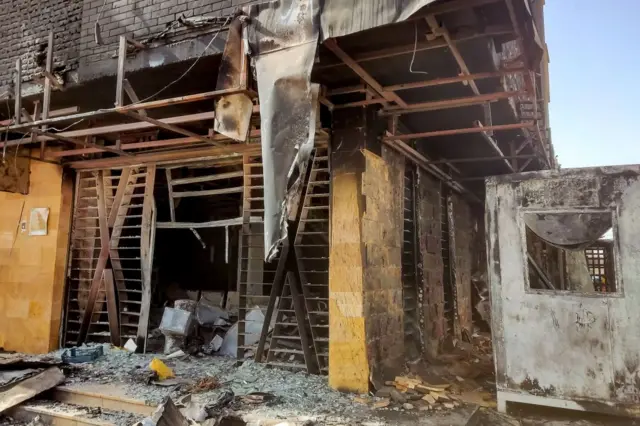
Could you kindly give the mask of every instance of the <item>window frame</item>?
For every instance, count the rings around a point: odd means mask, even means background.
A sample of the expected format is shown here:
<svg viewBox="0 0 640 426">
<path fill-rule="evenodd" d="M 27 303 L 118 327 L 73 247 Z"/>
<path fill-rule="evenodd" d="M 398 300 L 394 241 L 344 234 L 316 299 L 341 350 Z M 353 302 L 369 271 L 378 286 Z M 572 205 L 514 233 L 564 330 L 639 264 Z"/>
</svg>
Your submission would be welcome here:
<svg viewBox="0 0 640 426">
<path fill-rule="evenodd" d="M 526 294 L 576 296 L 590 298 L 624 298 L 624 284 L 622 278 L 619 252 L 618 235 L 618 211 L 617 207 L 609 208 L 601 208 L 587 207 L 583 208 L 575 207 L 570 208 L 520 208 L 518 214 L 518 226 L 521 240 L 522 258 L 523 259 L 524 289 Z M 531 288 L 530 277 L 531 272 L 528 258 L 526 234 L 527 228 L 525 220 L 525 215 L 532 214 L 579 214 L 581 213 L 606 213 L 611 215 L 612 223 L 613 253 L 612 251 L 614 275 L 615 291 L 606 293 L 596 291 L 587 293 L 574 290 L 563 290 L 539 289 Z"/>
</svg>

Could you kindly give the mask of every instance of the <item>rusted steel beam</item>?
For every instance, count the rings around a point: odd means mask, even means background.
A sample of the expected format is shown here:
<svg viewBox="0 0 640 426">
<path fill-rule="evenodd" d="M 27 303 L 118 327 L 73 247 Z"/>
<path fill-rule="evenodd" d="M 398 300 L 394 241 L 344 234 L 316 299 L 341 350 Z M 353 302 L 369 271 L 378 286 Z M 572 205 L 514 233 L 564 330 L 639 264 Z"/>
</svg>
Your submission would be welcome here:
<svg viewBox="0 0 640 426">
<path fill-rule="evenodd" d="M 498 78 L 512 74 L 521 73 L 526 70 L 523 68 L 516 68 L 511 70 L 502 70 L 493 72 L 489 72 L 454 76 L 456 77 L 447 77 L 428 80 L 409 83 L 403 83 L 384 87 L 385 90 L 399 91 L 404 90 L 450 84 L 461 83 L 468 81 L 492 78 Z"/>
<path fill-rule="evenodd" d="M 521 91 L 509 91 L 507 92 L 497 92 L 475 96 L 434 101 L 427 102 L 408 105 L 406 108 L 394 106 L 387 107 L 379 113 L 382 115 L 400 115 L 421 112 L 439 110 L 453 108 L 470 106 L 507 99 L 521 95 Z"/>
<path fill-rule="evenodd" d="M 182 96 L 154 101 L 142 102 L 138 104 L 125 105 L 121 107 L 104 109 L 64 116 L 40 120 L 27 124 L 12 125 L 2 130 L 11 132 L 26 129 L 34 126 L 40 126 L 44 124 L 51 124 L 83 119 L 93 118 L 110 114 L 143 109 L 154 109 L 168 106 L 207 100 L 236 93 L 246 92 L 248 90 L 237 88 L 227 89 Z"/>
<path fill-rule="evenodd" d="M 430 164 L 465 163 L 484 162 L 499 161 L 511 159 L 530 159 L 538 157 L 534 155 L 522 155 L 520 156 L 501 156 L 479 157 L 459 158 L 447 159 L 430 161 L 426 164 Z"/>
<path fill-rule="evenodd" d="M 195 133 L 172 124 L 168 124 L 159 120 L 147 116 L 143 116 L 138 113 L 131 111 L 125 111 L 124 114 L 141 121 L 145 121 L 158 127 L 186 136 L 194 138 L 202 142 L 218 146 L 223 146 L 219 142 L 207 137 L 199 135 Z"/>
<path fill-rule="evenodd" d="M 384 141 L 389 140 L 407 140 L 452 135 L 476 133 L 481 133 L 490 130 L 494 131 L 513 130 L 536 127 L 533 122 L 526 122 L 520 123 L 482 127 L 478 127 L 455 129 L 451 129 L 409 134 L 402 134 L 382 137 Z"/>
<path fill-rule="evenodd" d="M 65 115 L 74 114 L 78 112 L 78 106 L 73 106 L 75 107 L 61 108 L 63 109 L 53 110 L 49 112 L 49 117 L 59 117 Z M 4 120 L 0 120 L 0 125 L 2 127 L 11 125 L 15 121 L 12 119 L 6 119 Z M 42 117 L 44 115 L 44 111 L 38 116 Z M 38 103 L 37 99 L 34 103 Z"/>
<path fill-rule="evenodd" d="M 462 55 L 453 41 L 448 31 L 444 26 L 440 25 L 434 15 L 428 15 L 425 19 L 430 28 L 435 35 L 443 38 L 456 62 L 461 71 L 461 75 L 467 76 L 471 75 L 468 67 Z M 476 96 L 480 96 L 480 92 L 474 80 L 469 80 L 468 85 Z"/>
<path fill-rule="evenodd" d="M 335 39 L 331 38 L 325 41 L 324 44 L 330 50 L 353 71 L 374 90 L 381 96 L 390 102 L 394 102 L 400 106 L 405 107 L 407 106 L 406 102 L 393 92 L 385 92 L 382 86 L 365 70 L 353 59 L 339 47 Z"/>
<path fill-rule="evenodd" d="M 101 146 L 94 143 L 85 141 L 81 141 L 69 138 L 53 133 L 43 131 L 35 127 L 30 130 L 34 133 L 44 136 L 46 136 L 59 141 L 81 146 L 87 146 L 101 149 L 101 150 L 124 156 L 131 156 L 132 154 L 125 152 L 120 149 L 109 147 Z"/>
<path fill-rule="evenodd" d="M 332 96 L 348 94 L 355 93 L 366 93 L 366 85 L 362 84 L 350 86 L 328 90 L 326 96 Z"/>
<path fill-rule="evenodd" d="M 242 153 L 248 153 L 255 154 L 260 153 L 261 147 L 259 143 L 253 143 L 251 144 L 241 144 L 231 147 L 207 147 L 155 153 L 143 153 L 128 157 L 113 158 L 90 160 L 78 161 L 67 163 L 70 167 L 77 169 L 96 169 L 118 167 L 133 165 L 169 163 L 196 159 L 203 161 L 211 159 L 224 159 L 234 157 L 240 157 Z"/>
<path fill-rule="evenodd" d="M 443 182 L 445 185 L 458 192 L 466 194 L 474 201 L 481 204 L 483 202 L 472 192 L 462 185 L 450 175 L 435 165 L 428 162 L 431 161 L 401 140 L 383 140 L 383 143 L 397 151 L 411 161 L 417 166 L 421 168 Z"/>
<path fill-rule="evenodd" d="M 200 138 L 187 137 L 172 139 L 129 143 L 121 145 L 120 149 L 126 150 L 169 147 L 174 146 L 191 145 L 200 142 Z M 78 155 L 82 155 L 98 153 L 104 151 L 101 146 L 97 148 L 88 148 L 72 150 L 58 151 L 48 153 L 48 157 L 53 158 L 59 158 Z M 214 135 L 209 138 L 218 142 L 231 142 L 233 139 L 220 135 Z M 260 138 L 260 130 L 252 130 L 250 133 L 250 139 Z"/>
<path fill-rule="evenodd" d="M 351 102 L 343 104 L 335 104 L 333 109 L 342 109 L 354 107 L 358 107 L 376 104 L 387 103 L 386 99 L 380 98 L 374 98 L 370 99 L 366 99 L 364 100 Z"/>
<path fill-rule="evenodd" d="M 480 133 L 483 137 L 493 149 L 499 156 L 505 158 L 504 161 L 508 168 L 511 172 L 515 172 L 516 168 L 507 160 L 504 154 L 498 144 L 493 138 L 487 131 L 483 131 Z M 478 121 L 474 122 L 474 126 L 480 129 L 485 129 L 482 123 Z M 511 157 L 513 158 L 516 154 L 512 154 Z"/>
<path fill-rule="evenodd" d="M 420 41 L 414 45 L 414 43 L 367 52 L 357 53 L 352 54 L 352 59 L 359 63 L 380 59 L 410 54 L 427 50 L 442 48 L 446 48 L 447 44 L 441 40 L 435 40 L 431 41 Z M 514 34 L 511 26 L 489 26 L 482 32 L 476 32 L 464 35 L 462 33 L 453 37 L 453 43 L 459 43 L 480 38 L 501 36 Z M 314 67 L 314 71 L 319 71 L 347 65 L 342 62 L 332 64 L 320 65 Z"/>
</svg>

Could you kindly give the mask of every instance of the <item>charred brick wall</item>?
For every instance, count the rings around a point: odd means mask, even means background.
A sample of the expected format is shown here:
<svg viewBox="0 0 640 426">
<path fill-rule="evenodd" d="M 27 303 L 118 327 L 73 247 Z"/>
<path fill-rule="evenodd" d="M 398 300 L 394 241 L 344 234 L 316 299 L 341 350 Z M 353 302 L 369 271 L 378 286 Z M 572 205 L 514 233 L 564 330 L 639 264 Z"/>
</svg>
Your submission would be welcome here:
<svg viewBox="0 0 640 426">
<path fill-rule="evenodd" d="M 471 275 L 474 262 L 474 246 L 476 242 L 476 233 L 477 227 L 470 207 L 467 201 L 457 194 L 451 194 L 448 211 L 450 227 L 451 265 L 453 273 L 453 284 L 455 288 L 455 301 L 456 305 L 453 330 L 456 338 L 461 339 L 463 335 L 470 336 L 472 332 L 472 310 Z"/>
<path fill-rule="evenodd" d="M 0 5 L 0 39 L 2 43 L 0 47 L 0 90 L 4 93 L 13 83 L 13 78 L 17 57 L 22 59 L 22 81 L 30 81 L 41 72 L 40 66 L 44 64 L 46 56 L 47 39 L 49 31 L 54 31 L 54 69 L 60 70 L 64 69 L 71 70 L 77 68 L 79 55 L 78 44 L 81 32 L 81 17 L 83 5 L 82 1 L 76 0 L 1 0 Z"/>
<path fill-rule="evenodd" d="M 80 40 L 80 49 L 83 66 L 87 66 L 100 61 L 111 59 L 117 48 L 119 35 L 126 35 L 138 40 L 144 39 L 161 33 L 178 18 L 183 15 L 187 17 L 202 16 L 228 16 L 239 7 L 252 3 L 256 3 L 256 0 L 197 0 L 193 1 L 185 0 L 120 0 L 112 1 L 96 0 L 84 0 L 82 10 L 82 32 Z M 103 45 L 96 45 L 95 40 L 95 24 L 99 17 Z"/>
<path fill-rule="evenodd" d="M 446 326 L 444 312 L 444 292 L 443 281 L 444 267 L 442 257 L 442 229 L 441 225 L 442 215 L 441 197 L 442 185 L 440 181 L 419 170 L 418 176 L 417 197 L 417 213 L 418 221 L 417 226 L 419 238 L 420 259 L 423 267 L 423 281 L 421 286 L 418 290 L 422 305 L 422 316 L 421 321 L 426 353 L 431 356 L 435 356 L 439 351 L 446 332 Z"/>
</svg>

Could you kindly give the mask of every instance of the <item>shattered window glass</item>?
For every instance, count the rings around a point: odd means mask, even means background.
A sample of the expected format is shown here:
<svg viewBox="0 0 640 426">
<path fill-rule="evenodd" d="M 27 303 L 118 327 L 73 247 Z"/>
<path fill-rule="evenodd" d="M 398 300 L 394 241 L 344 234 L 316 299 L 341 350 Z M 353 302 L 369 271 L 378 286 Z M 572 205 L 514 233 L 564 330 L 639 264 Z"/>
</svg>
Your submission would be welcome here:
<svg viewBox="0 0 640 426">
<path fill-rule="evenodd" d="M 611 212 L 536 212 L 528 212 L 524 214 L 526 238 L 527 266 L 530 288 L 538 290 L 562 290 L 580 293 L 612 293 L 617 291 L 615 274 L 613 221 Z"/>
</svg>

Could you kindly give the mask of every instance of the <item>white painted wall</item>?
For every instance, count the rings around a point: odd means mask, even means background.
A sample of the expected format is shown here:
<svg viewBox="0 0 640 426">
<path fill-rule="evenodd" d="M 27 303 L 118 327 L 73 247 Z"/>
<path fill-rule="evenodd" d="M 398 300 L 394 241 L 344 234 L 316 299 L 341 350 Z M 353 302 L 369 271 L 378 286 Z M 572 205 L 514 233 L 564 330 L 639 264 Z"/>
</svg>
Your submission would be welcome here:
<svg viewBox="0 0 640 426">
<path fill-rule="evenodd" d="M 486 207 L 488 264 L 492 303 L 492 320 L 497 386 L 502 395 L 509 392 L 576 401 L 593 401 L 626 405 L 640 402 L 640 181 L 640 166 L 617 167 L 538 172 L 492 178 L 487 183 Z M 526 256 L 525 227 L 522 214 L 534 211 L 583 211 L 587 210 L 611 211 L 614 219 L 615 256 L 618 293 L 586 295 L 564 291 L 529 290 Z"/>
</svg>

